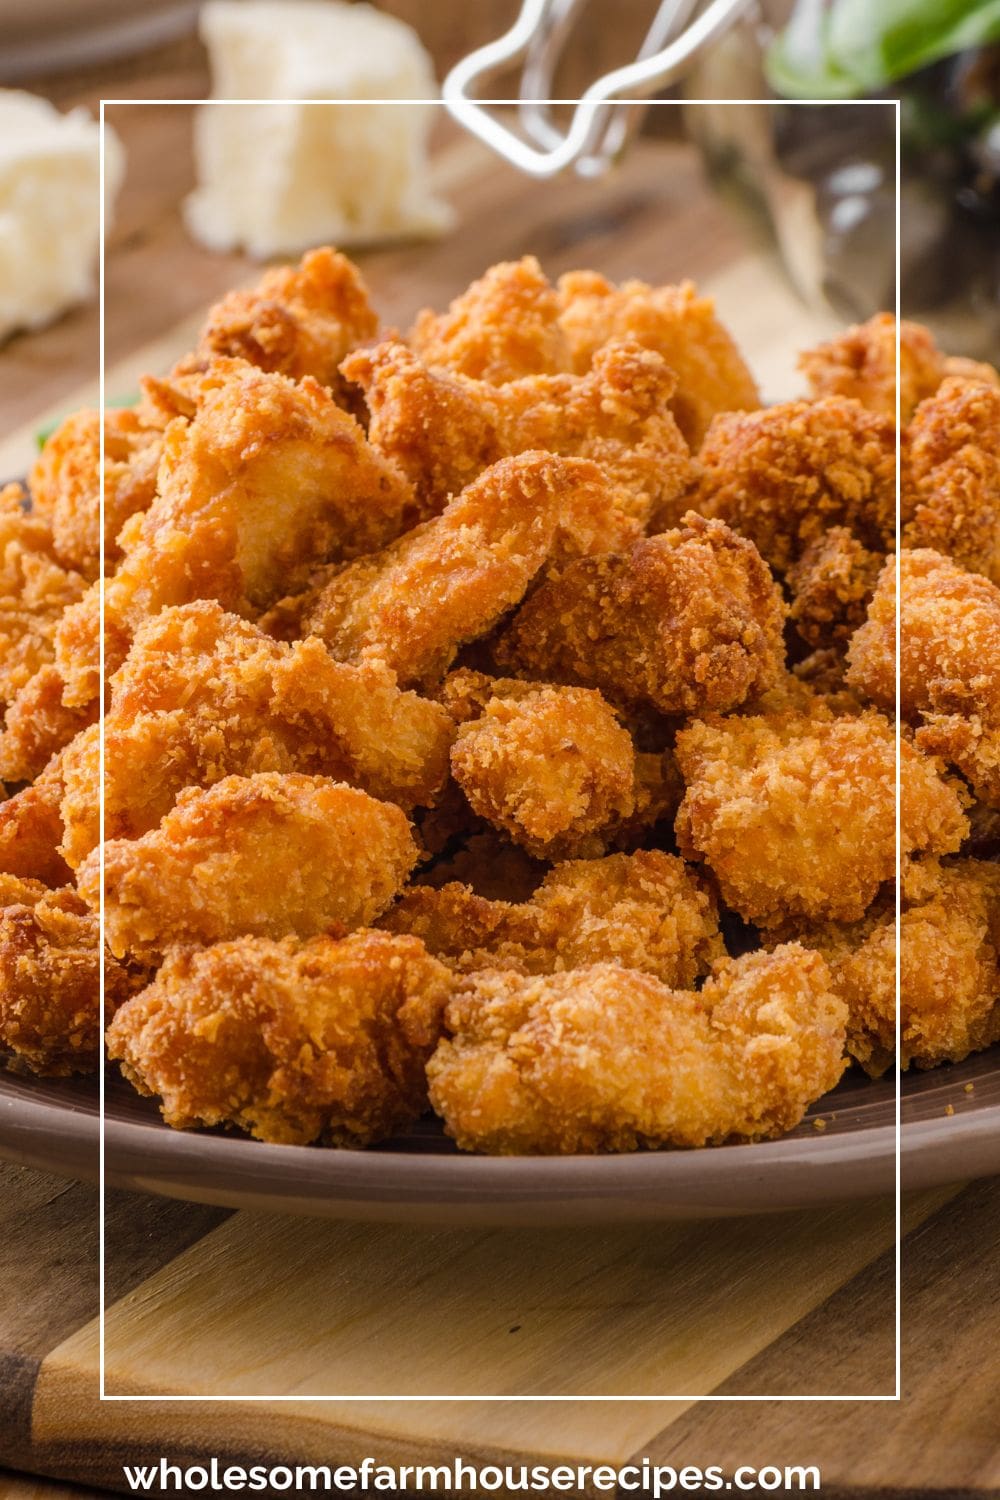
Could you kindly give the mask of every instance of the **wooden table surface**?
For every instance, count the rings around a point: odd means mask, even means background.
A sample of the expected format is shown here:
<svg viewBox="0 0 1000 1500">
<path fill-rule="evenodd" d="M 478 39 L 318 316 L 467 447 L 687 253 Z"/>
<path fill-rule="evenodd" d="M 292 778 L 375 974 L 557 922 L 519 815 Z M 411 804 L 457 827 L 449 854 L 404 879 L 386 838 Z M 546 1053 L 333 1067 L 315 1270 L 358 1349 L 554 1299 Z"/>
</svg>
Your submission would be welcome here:
<svg viewBox="0 0 1000 1500">
<path fill-rule="evenodd" d="M 637 1454 L 665 1464 L 818 1463 L 827 1496 L 988 1494 L 1000 1487 L 998 1234 L 1000 1182 L 941 1191 L 905 1205 L 902 1403 L 620 1401 L 622 1394 L 699 1390 L 716 1395 L 887 1395 L 895 1380 L 893 1205 L 867 1202 L 810 1215 L 621 1231 L 431 1231 L 297 1222 L 112 1193 L 107 1223 L 108 1389 L 154 1394 L 237 1395 L 235 1403 L 97 1402 L 97 1207 L 94 1189 L 7 1166 L 0 1176 L 0 1462 L 92 1486 L 121 1484 L 121 1463 L 155 1454 L 347 1463 L 368 1452 L 388 1462 L 554 1458 L 620 1463 Z M 608 182 L 535 185 L 445 132 L 436 174 L 462 215 L 458 231 L 437 245 L 397 247 L 361 257 L 385 321 L 404 325 L 420 303 L 442 304 L 490 261 L 534 250 L 553 274 L 578 263 L 662 281 L 691 275 L 714 292 L 774 398 L 795 389 L 794 351 L 827 331 L 800 308 L 777 273 L 705 191 L 694 156 L 665 142 L 647 144 Z M 254 272 L 243 258 L 210 256 L 187 240 L 177 207 L 191 180 L 188 112 L 161 106 L 131 106 L 114 120 L 129 148 L 130 175 L 107 260 L 108 395 L 129 393 L 139 372 L 164 368 L 188 345 L 205 303 Z M 25 472 L 38 428 L 97 392 L 97 328 L 93 308 L 0 352 L 0 475 Z M 396 1394 L 501 1392 L 501 1403 L 310 1400 L 318 1394 Z M 161 92 L 198 92 L 182 66 L 174 68 Z M 608 1397 L 608 1400 L 518 1403 L 517 1394 Z M 32 1495 L 32 1481 L 5 1479 L 0 1494 Z M 268 1393 L 296 1398 L 271 1405 L 242 1399 Z"/>
</svg>

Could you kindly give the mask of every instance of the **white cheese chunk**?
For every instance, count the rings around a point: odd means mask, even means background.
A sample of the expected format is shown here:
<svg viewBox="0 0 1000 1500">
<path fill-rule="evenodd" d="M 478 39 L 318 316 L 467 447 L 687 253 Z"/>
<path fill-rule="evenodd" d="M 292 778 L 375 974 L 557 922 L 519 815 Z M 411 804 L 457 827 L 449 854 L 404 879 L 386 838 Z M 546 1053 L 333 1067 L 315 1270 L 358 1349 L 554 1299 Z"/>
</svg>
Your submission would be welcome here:
<svg viewBox="0 0 1000 1500">
<path fill-rule="evenodd" d="M 42 327 L 71 306 L 93 295 L 100 228 L 100 127 L 82 107 L 63 115 L 46 100 L 22 91 L 0 90 L 0 342 L 16 330 Z M 106 130 L 105 193 L 108 215 L 124 173 L 124 153 L 110 126 Z"/>
<path fill-rule="evenodd" d="M 427 183 L 426 144 L 435 104 L 406 101 L 432 100 L 437 94 L 431 63 L 413 29 L 363 3 L 349 5 L 338 0 L 209 0 L 201 12 L 201 32 L 210 54 L 214 99 L 255 102 L 206 104 L 199 110 L 195 131 L 198 187 L 185 203 L 187 225 L 198 240 L 215 250 L 244 249 L 256 257 L 296 253 L 324 241 L 346 246 L 442 232 L 453 221 L 449 208 L 432 194 Z"/>
</svg>

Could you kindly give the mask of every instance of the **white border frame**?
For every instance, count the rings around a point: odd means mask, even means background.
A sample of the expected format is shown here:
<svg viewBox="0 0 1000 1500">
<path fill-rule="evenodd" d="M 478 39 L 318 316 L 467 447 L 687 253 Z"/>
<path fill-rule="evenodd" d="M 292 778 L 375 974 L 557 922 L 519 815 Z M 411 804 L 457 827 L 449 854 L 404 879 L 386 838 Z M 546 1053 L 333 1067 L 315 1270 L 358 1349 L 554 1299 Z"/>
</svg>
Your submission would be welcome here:
<svg viewBox="0 0 1000 1500">
<path fill-rule="evenodd" d="M 903 1356 L 901 1352 L 901 1184 L 900 1161 L 901 1130 L 900 1015 L 900 946 L 895 944 L 895 994 L 897 998 L 897 1063 L 895 1083 L 895 1385 L 891 1395 L 692 1395 L 679 1394 L 643 1395 L 435 1395 L 111 1395 L 105 1388 L 105 1040 L 105 978 L 100 965 L 100 1009 L 99 1132 L 99 1272 L 99 1401 L 238 1404 L 316 1401 L 395 1403 L 422 1401 L 481 1403 L 608 1403 L 653 1403 L 659 1401 L 738 1403 L 761 1401 L 899 1403 L 903 1398 Z M 900 101 L 893 99 L 651 99 L 649 107 L 681 108 L 685 105 L 773 105 L 840 107 L 893 107 L 895 120 L 895 360 L 897 367 L 897 455 L 895 461 L 895 531 L 900 535 L 901 450 L 900 445 L 901 192 Z M 446 107 L 439 99 L 100 99 L 99 392 L 99 411 L 105 411 L 105 108 L 132 105 L 181 105 L 192 110 L 200 105 L 378 104 L 393 105 L 431 104 Z M 97 793 L 100 821 L 100 952 L 105 944 L 105 866 L 103 862 L 105 726 L 105 650 L 102 627 L 100 634 L 100 785 Z M 901 850 L 900 799 L 900 613 L 897 609 L 897 680 L 895 684 L 895 774 L 897 778 L 895 837 L 899 875 Z M 105 539 L 103 535 L 103 478 L 105 474 L 105 435 L 99 422 L 100 616 L 103 625 L 103 587 L 105 583 Z M 480 99 L 479 105 L 517 105 L 516 99 Z M 894 921 L 900 931 L 901 898 L 898 878 Z M 575 105 L 578 99 L 541 99 L 538 104 Z M 897 596 L 900 589 L 900 549 L 896 548 Z"/>
</svg>

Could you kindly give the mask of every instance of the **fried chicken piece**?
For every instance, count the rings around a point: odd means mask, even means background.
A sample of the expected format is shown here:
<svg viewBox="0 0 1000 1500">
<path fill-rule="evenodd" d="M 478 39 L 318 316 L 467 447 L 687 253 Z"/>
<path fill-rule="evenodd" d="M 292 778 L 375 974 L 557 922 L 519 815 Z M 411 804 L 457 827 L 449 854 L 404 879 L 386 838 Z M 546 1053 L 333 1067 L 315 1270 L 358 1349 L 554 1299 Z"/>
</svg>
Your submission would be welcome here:
<svg viewBox="0 0 1000 1500">
<path fill-rule="evenodd" d="M 371 448 L 361 427 L 309 376 L 298 385 L 280 375 L 265 374 L 239 361 L 216 361 L 203 381 L 204 398 L 192 421 L 172 421 L 166 429 L 156 500 L 143 516 L 133 518 L 122 535 L 126 556 L 104 591 L 110 626 L 131 630 L 164 607 L 207 597 L 241 613 L 261 612 L 320 563 L 371 551 L 406 528 L 413 497 L 406 480 Z"/>
<path fill-rule="evenodd" d="M 648 705 L 665 714 L 687 714 L 710 709 L 729 710 L 775 682 L 784 660 L 783 625 L 785 611 L 777 586 L 754 546 L 725 525 L 688 512 L 682 528 L 636 542 L 628 552 L 583 558 L 551 571 L 500 636 L 494 653 L 501 669 L 550 681 L 599 688 L 611 702 L 631 710 Z"/>
<path fill-rule="evenodd" d="M 756 410 L 761 404 L 757 386 L 732 337 L 718 320 L 712 300 L 699 294 L 692 282 L 654 287 L 633 279 L 616 287 L 596 272 L 578 271 L 561 276 L 557 285 L 561 308 L 560 323 L 571 350 L 571 367 L 579 373 L 588 370 L 598 350 L 611 339 L 630 338 L 661 355 L 677 378 L 677 387 L 669 402 L 679 428 L 693 451 L 697 452 L 713 418 L 720 412 Z"/>
<path fill-rule="evenodd" d="M 83 708 L 98 700 L 101 688 L 102 584 L 94 582 L 78 601 L 64 611 L 54 630 L 54 660 L 63 683 L 63 702 L 70 707 Z M 121 664 L 127 653 L 130 639 L 128 631 L 118 623 L 110 621 L 104 613 L 105 676 L 110 676 Z"/>
<path fill-rule="evenodd" d="M 858 401 L 833 395 L 813 402 L 790 402 L 752 413 L 731 413 L 716 418 L 701 449 L 702 477 L 691 503 L 705 515 L 721 518 L 755 543 L 770 565 L 784 574 L 830 526 L 845 526 L 868 551 L 883 553 L 894 544 L 896 477 L 894 422 L 866 410 Z"/>
<path fill-rule="evenodd" d="M 943 1062 L 956 1062 L 1000 1040 L 1000 868 L 965 858 L 945 865 L 931 860 L 910 868 L 904 879 L 904 910 L 901 920 L 900 987 L 901 1001 L 902 1065 L 925 1069 Z"/>
<path fill-rule="evenodd" d="M 63 834 L 63 823 L 60 808 L 64 790 L 62 764 L 66 752 L 61 752 L 34 781 L 0 804 L 0 872 L 42 882 L 47 886 L 58 887 L 71 878 L 71 871 L 60 851 Z M 96 801 L 98 783 L 95 779 L 89 791 Z"/>
<path fill-rule="evenodd" d="M 1000 659 L 1000 589 L 980 575 L 968 572 L 936 551 L 922 549 L 902 552 L 899 560 L 903 598 L 901 615 L 900 698 L 902 716 L 917 724 L 916 744 L 960 770 L 982 800 L 1000 808 L 1000 680 L 995 665 Z M 884 569 L 866 622 L 853 637 L 850 649 L 849 683 L 872 700 L 891 708 L 895 699 L 896 586 L 894 558 Z"/>
<path fill-rule="evenodd" d="M 896 318 L 885 312 L 874 315 L 867 322 L 850 327 L 833 339 L 801 354 L 798 363 L 815 399 L 832 396 L 856 399 L 869 411 L 894 421 L 896 417 Z M 919 403 L 936 391 L 945 373 L 945 358 L 927 327 L 904 319 L 899 326 L 900 358 L 899 418 L 905 426 Z"/>
<path fill-rule="evenodd" d="M 277 937 L 292 932 L 304 937 L 338 926 L 350 929 L 373 922 L 400 890 L 418 857 L 407 818 L 398 808 L 326 778 L 299 774 L 264 773 L 245 777 L 229 775 L 208 789 L 187 788 L 157 828 L 135 840 L 112 840 L 104 843 L 106 935 L 114 955 L 153 959 L 175 944 L 216 942 L 246 935 Z M 99 850 L 92 851 L 78 871 L 79 890 L 93 907 L 98 906 L 100 890 Z"/>
<path fill-rule="evenodd" d="M 936 394 L 920 405 L 906 434 L 906 459 L 902 492 L 903 546 L 911 548 L 932 548 L 952 556 L 959 564 L 1000 584 L 1000 387 L 953 378 L 945 380 Z"/>
<path fill-rule="evenodd" d="M 33 781 L 57 753 L 66 747 L 74 737 L 96 719 L 97 705 L 92 703 L 82 707 L 67 707 L 63 700 L 64 685 L 61 674 L 53 664 L 39 668 L 14 698 L 8 708 L 0 738 L 0 778 L 8 782 Z"/>
<path fill-rule="evenodd" d="M 344 781 L 406 809 L 434 799 L 446 782 L 453 724 L 442 706 L 397 689 L 392 672 L 377 661 L 354 666 L 335 661 L 316 638 L 285 646 L 212 602 L 204 601 L 163 611 L 138 630 L 130 655 L 114 680 L 111 710 L 105 720 L 105 837 L 133 839 L 156 827 L 186 786 L 208 787 L 228 775 L 297 771 Z M 76 865 L 98 843 L 99 829 L 91 794 L 92 765 L 76 760 L 66 765 L 65 845 L 68 858 Z"/>
<path fill-rule="evenodd" d="M 207 367 L 218 356 L 240 359 L 266 372 L 280 374 L 298 382 L 308 376 L 327 388 L 342 405 L 348 393 L 337 367 L 350 350 L 376 334 L 379 323 L 360 272 L 348 258 L 327 246 L 307 252 L 298 266 L 270 267 L 253 288 L 232 291 L 210 310 L 193 355 L 174 372 L 181 375 Z"/>
<path fill-rule="evenodd" d="M 320 636 L 339 660 L 380 659 L 394 670 L 402 687 L 434 684 L 448 668 L 460 644 L 486 634 L 522 597 L 547 560 L 559 550 L 574 552 L 599 546 L 608 495 L 596 465 L 543 453 L 526 453 L 493 465 L 448 505 L 442 515 L 415 528 L 389 547 L 337 570 L 311 599 L 305 599 L 299 631 Z M 268 628 L 273 616 L 261 622 Z"/>
<path fill-rule="evenodd" d="M 602 832 L 635 810 L 635 754 L 631 738 L 602 694 L 588 689 L 541 686 L 521 696 L 496 695 L 487 702 L 481 716 L 461 726 L 451 753 L 452 773 L 475 812 L 539 858 L 565 857 L 569 853 L 598 853 L 604 845 Z"/>
<path fill-rule="evenodd" d="M 85 583 L 79 574 L 65 569 L 54 557 L 51 531 L 44 518 L 25 511 L 25 494 L 16 483 L 0 488 L 0 704 L 8 704 L 41 667 L 53 661 L 55 631 L 63 611 L 83 594 Z"/>
<path fill-rule="evenodd" d="M 568 342 L 559 322 L 560 300 L 534 256 L 524 256 L 520 261 L 497 263 L 450 304 L 447 314 L 436 314 L 429 308 L 419 313 L 407 341 L 425 363 L 497 386 L 525 377 L 569 371 L 572 367 Z"/>
<path fill-rule="evenodd" d="M 705 860 L 718 881 L 725 903 L 747 920 L 767 927 L 792 916 L 853 922 L 862 916 L 882 884 L 895 874 L 895 735 L 888 721 L 870 710 L 859 717 L 827 719 L 793 712 L 762 717 L 713 718 L 691 724 L 677 736 L 675 755 L 687 788 L 676 823 L 678 845 L 689 858 Z M 936 767 L 903 742 L 902 748 L 902 852 L 957 850 L 968 828 L 958 790 L 941 778 Z"/>
<path fill-rule="evenodd" d="M 864 621 L 884 560 L 883 553 L 868 551 L 847 527 L 833 526 L 814 540 L 787 572 L 787 582 L 792 595 L 790 617 L 799 635 L 813 648 L 845 643 Z"/>
<path fill-rule="evenodd" d="M 85 408 L 66 419 L 47 439 L 28 480 L 34 509 L 47 519 L 52 529 L 54 550 L 60 562 L 76 570 L 88 580 L 96 579 L 100 570 L 101 527 L 99 465 L 101 420 L 99 411 Z M 163 433 L 133 408 L 108 408 L 104 414 L 105 475 L 104 488 L 104 542 L 106 559 L 112 563 L 122 555 L 117 539 L 124 523 L 135 513 L 146 510 L 154 500 Z"/>
<path fill-rule="evenodd" d="M 438 887 L 411 886 L 382 920 L 383 928 L 420 937 L 430 951 L 461 973 L 488 968 L 514 969 L 525 974 L 548 974 L 600 962 L 615 962 L 627 969 L 653 974 L 668 986 L 690 987 L 724 954 L 715 901 L 702 879 L 677 857 L 656 850 L 564 862 L 553 868 L 525 902 L 485 898 L 458 881 Z"/>
<path fill-rule="evenodd" d="M 99 1058 L 100 1012 L 99 920 L 70 886 L 51 891 L 39 882 L 0 877 L 0 1049 L 10 1067 L 52 1077 L 96 1070 Z M 137 974 L 105 955 L 105 1001 L 108 1014 L 138 986 Z"/>
<path fill-rule="evenodd" d="M 249 937 L 171 953 L 150 986 L 120 1009 L 108 1032 L 108 1051 L 140 1093 L 160 1095 L 163 1119 L 178 1128 L 232 1124 L 265 1141 L 304 1145 L 317 1140 L 346 1147 L 371 1144 L 418 1117 L 427 1107 L 425 1064 L 439 1036 L 443 1008 L 453 984 L 451 974 L 414 939 L 363 930 L 340 940 L 322 934 L 308 940 Z"/>
<path fill-rule="evenodd" d="M 563 1154 L 718 1144 L 736 1138 L 759 1139 L 777 1136 L 799 1124 L 808 1105 L 834 1087 L 842 1073 L 846 1008 L 832 990 L 823 958 L 794 944 L 766 953 L 720 962 L 700 993 L 671 989 L 652 976 L 605 963 L 542 978 L 501 971 L 478 973 L 448 1004 L 444 1018 L 452 1036 L 442 1040 L 427 1066 L 431 1102 L 460 1148 L 498 1154 Z"/>
<path fill-rule="evenodd" d="M 654 511 L 662 516 L 690 486 L 694 473 L 688 449 L 666 404 L 677 382 L 662 358 L 631 339 L 599 349 L 587 373 L 531 376 L 498 387 L 432 369 L 403 344 L 391 341 L 353 354 L 342 364 L 343 373 L 362 386 L 370 410 L 369 437 L 374 447 L 408 476 L 419 496 L 424 516 L 439 513 L 448 498 L 498 459 L 537 449 L 595 460 L 605 472 L 616 508 L 643 528 Z"/>
</svg>

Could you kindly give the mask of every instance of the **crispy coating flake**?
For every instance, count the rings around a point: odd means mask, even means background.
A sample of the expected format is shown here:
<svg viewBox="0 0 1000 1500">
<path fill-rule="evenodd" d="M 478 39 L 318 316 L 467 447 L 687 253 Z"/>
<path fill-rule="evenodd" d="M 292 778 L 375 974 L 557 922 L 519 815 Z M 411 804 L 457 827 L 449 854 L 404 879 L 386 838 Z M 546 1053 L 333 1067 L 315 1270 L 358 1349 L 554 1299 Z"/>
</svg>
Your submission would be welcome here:
<svg viewBox="0 0 1000 1500">
<path fill-rule="evenodd" d="M 557 284 L 561 307 L 560 323 L 571 348 L 572 368 L 581 373 L 589 368 L 598 350 L 611 339 L 630 338 L 661 355 L 677 377 L 677 388 L 669 402 L 677 423 L 693 451 L 697 451 L 713 418 L 720 412 L 756 410 L 761 403 L 757 386 L 733 339 L 718 320 L 712 300 L 699 294 L 692 282 L 654 287 L 633 279 L 616 286 L 597 273 L 579 270 L 562 276 Z"/>
<path fill-rule="evenodd" d="M 99 920 L 70 886 L 51 891 L 39 882 L 0 876 L 0 1049 L 10 1067 L 51 1076 L 95 1071 L 98 1063 L 99 1019 Z M 137 986 L 137 976 L 106 955 L 105 968 L 105 996 L 109 1014 Z"/>
<path fill-rule="evenodd" d="M 595 460 L 606 474 L 615 508 L 644 527 L 654 512 L 662 517 L 690 486 L 694 473 L 687 446 L 666 404 L 677 382 L 660 355 L 630 339 L 601 348 L 587 373 L 531 376 L 498 387 L 433 370 L 402 343 L 390 341 L 350 355 L 341 369 L 362 386 L 370 410 L 369 437 L 374 447 L 411 479 L 425 515 L 439 513 L 447 499 L 499 458 L 537 449 Z"/>
<path fill-rule="evenodd" d="M 895 873 L 895 735 L 883 716 L 870 711 L 860 716 L 839 718 L 793 713 L 694 722 L 678 734 L 675 754 L 687 788 L 676 823 L 679 846 L 689 857 L 705 860 L 718 881 L 725 901 L 745 919 L 766 926 L 794 916 L 852 922 L 862 916 L 880 888 Z M 949 852 L 958 848 L 967 828 L 958 791 L 941 779 L 935 766 L 903 743 L 902 843 L 904 856 L 914 851 Z"/>
<path fill-rule="evenodd" d="M 38 880 L 51 887 L 59 887 L 71 877 L 70 869 L 60 851 L 64 830 L 60 807 L 63 794 L 63 761 L 66 751 L 56 756 L 36 779 L 5 801 L 0 801 L 0 872 L 28 879 Z M 97 779 L 91 785 L 90 795 L 97 800 Z"/>
<path fill-rule="evenodd" d="M 799 635 L 814 649 L 845 643 L 864 621 L 884 560 L 883 553 L 869 552 L 847 527 L 835 526 L 826 531 L 810 544 L 786 576 L 792 599 L 790 617 Z"/>
<path fill-rule="evenodd" d="M 63 702 L 64 684 L 60 671 L 52 664 L 40 667 L 9 704 L 0 736 L 0 779 L 9 782 L 32 781 L 41 774 L 47 764 L 97 717 L 97 703 L 92 702 L 82 707 L 69 707 Z"/>
<path fill-rule="evenodd" d="M 783 573 L 831 526 L 846 526 L 867 550 L 884 553 L 893 543 L 895 523 L 896 460 L 894 422 L 869 412 L 856 400 L 829 396 L 815 402 L 793 402 L 750 413 L 731 413 L 716 418 L 701 450 L 702 478 L 691 503 L 704 514 L 721 518 L 754 543 L 772 566 Z"/>
<path fill-rule="evenodd" d="M 932 548 L 952 556 L 960 565 L 1000 582 L 1000 387 L 952 378 L 945 380 L 936 394 L 920 405 L 905 435 L 904 483 L 902 488 L 903 546 L 913 548 Z"/>
<path fill-rule="evenodd" d="M 520 903 L 484 897 L 458 881 L 436 888 L 411 886 L 381 921 L 388 930 L 420 936 L 430 951 L 462 973 L 491 968 L 513 969 L 526 974 L 549 974 L 600 962 L 614 962 L 627 969 L 653 974 L 668 986 L 690 988 L 724 952 L 714 899 L 699 875 L 676 857 L 657 850 L 565 862 L 553 868 L 530 897 Z"/>
<path fill-rule="evenodd" d="M 115 955 L 154 958 L 173 945 L 216 942 L 246 935 L 277 937 L 292 932 L 304 937 L 339 926 L 349 929 L 368 924 L 386 908 L 417 861 L 417 852 L 406 817 L 397 807 L 325 778 L 296 774 L 263 773 L 247 777 L 228 776 L 208 789 L 187 788 L 157 828 L 137 840 L 111 840 L 104 845 L 106 937 Z M 98 906 L 100 885 L 98 849 L 82 863 L 78 875 L 79 890 L 94 908 Z"/>
<path fill-rule="evenodd" d="M 537 977 L 496 970 L 476 974 L 448 1004 L 445 1024 L 452 1035 L 441 1042 L 427 1066 L 432 1104 L 461 1148 L 499 1154 L 563 1154 L 716 1144 L 737 1138 L 766 1139 L 798 1125 L 808 1105 L 832 1088 L 842 1074 L 846 1008 L 833 992 L 823 958 L 794 944 L 720 963 L 700 993 L 670 989 L 654 977 L 603 963 L 557 975 Z"/>
<path fill-rule="evenodd" d="M 1000 659 L 1000 588 L 929 548 L 900 554 L 902 589 L 900 679 L 900 699 L 903 716 L 917 725 L 916 744 L 960 770 L 983 801 L 1000 808 L 1000 676 L 995 665 Z M 848 681 L 872 700 L 891 707 L 895 696 L 896 580 L 893 558 L 884 569 L 866 622 L 852 638 Z"/>
<path fill-rule="evenodd" d="M 338 660 L 380 659 L 396 672 L 401 686 L 427 685 L 438 681 L 453 659 L 460 644 L 485 634 L 515 605 L 553 552 L 591 550 L 601 543 L 602 517 L 607 517 L 606 490 L 596 465 L 543 453 L 528 453 L 494 464 L 448 505 L 442 515 L 418 526 L 387 548 L 336 571 L 305 606 L 300 629 L 323 638 Z"/>
<path fill-rule="evenodd" d="M 75 569 L 90 581 L 97 577 L 100 565 L 101 526 L 99 481 L 100 413 L 87 408 L 67 418 L 47 440 L 31 472 L 29 484 L 33 507 L 51 523 L 55 554 L 64 565 Z M 123 524 L 134 514 L 147 509 L 155 497 L 157 472 L 162 446 L 162 432 L 133 408 L 107 409 L 104 416 L 105 469 L 104 498 L 104 542 L 106 559 L 113 563 L 122 555 L 117 540 Z"/>
<path fill-rule="evenodd" d="M 446 782 L 453 724 L 442 706 L 397 689 L 392 671 L 376 661 L 355 666 L 336 661 L 316 638 L 285 645 L 208 600 L 163 611 L 139 630 L 125 664 L 114 679 L 111 708 L 105 719 L 105 837 L 134 838 L 156 827 L 186 786 L 209 786 L 231 774 L 298 771 L 345 781 L 407 809 L 433 800 Z M 89 792 L 93 766 L 77 761 L 67 767 L 66 848 L 76 864 L 98 843 L 99 833 Z"/>
<path fill-rule="evenodd" d="M 160 1095 L 163 1118 L 174 1127 L 233 1124 L 264 1141 L 299 1144 L 320 1140 L 333 1145 L 362 1146 L 383 1138 L 419 1116 L 426 1108 L 425 1064 L 439 1036 L 442 1011 L 452 985 L 451 974 L 414 939 L 363 930 L 339 940 L 321 934 L 306 941 L 246 937 L 205 948 L 174 950 L 149 986 L 120 1009 L 108 1032 L 108 1051 L 140 1092 Z"/>
<path fill-rule="evenodd" d="M 156 501 L 142 517 L 134 517 L 122 537 L 127 555 L 104 591 L 109 622 L 131 630 L 166 606 L 208 597 L 241 613 L 260 612 L 321 562 L 371 550 L 398 534 L 407 524 L 412 495 L 408 482 L 370 447 L 362 429 L 311 376 L 297 384 L 280 375 L 266 374 L 240 361 L 215 361 L 203 381 L 204 397 L 192 421 L 174 420 L 166 428 Z"/>
<path fill-rule="evenodd" d="M 451 753 L 452 772 L 475 812 L 539 858 L 553 858 L 564 852 L 600 852 L 602 831 L 631 815 L 635 808 L 635 753 L 630 736 L 601 694 L 589 689 L 542 686 L 517 697 L 496 695 L 487 702 L 481 716 L 461 726 Z"/>
<path fill-rule="evenodd" d="M 496 645 L 498 665 L 517 674 L 600 689 L 613 703 L 630 708 L 649 706 L 669 715 L 732 708 L 775 682 L 785 658 L 782 631 L 785 611 L 777 586 L 755 547 L 724 524 L 687 513 L 682 528 L 636 542 L 628 552 L 581 559 L 552 570 L 519 611 Z"/>
<path fill-rule="evenodd" d="M 426 308 L 418 316 L 407 340 L 425 363 L 498 386 L 524 377 L 569 371 L 572 367 L 568 342 L 559 323 L 560 301 L 534 256 L 524 256 L 520 261 L 497 263 L 453 301 L 447 313 L 439 315 Z"/>
<path fill-rule="evenodd" d="M 45 518 L 26 511 L 24 491 L 14 484 L 0 488 L 0 704 L 8 704 L 41 667 L 53 661 L 56 627 L 65 608 L 81 597 L 86 584 L 80 575 L 63 567 L 55 558 L 51 531 Z"/>
</svg>

